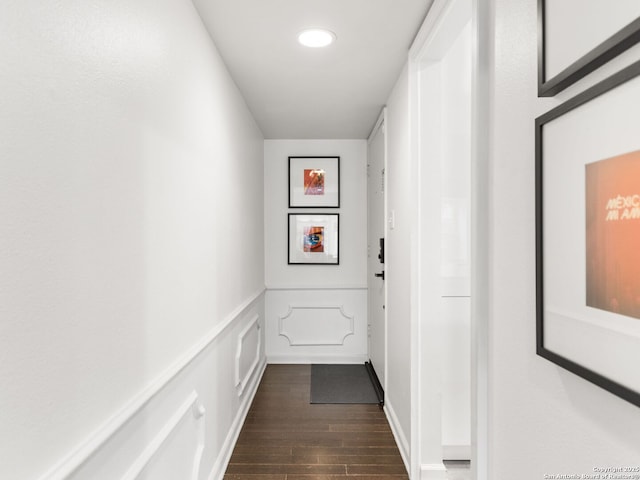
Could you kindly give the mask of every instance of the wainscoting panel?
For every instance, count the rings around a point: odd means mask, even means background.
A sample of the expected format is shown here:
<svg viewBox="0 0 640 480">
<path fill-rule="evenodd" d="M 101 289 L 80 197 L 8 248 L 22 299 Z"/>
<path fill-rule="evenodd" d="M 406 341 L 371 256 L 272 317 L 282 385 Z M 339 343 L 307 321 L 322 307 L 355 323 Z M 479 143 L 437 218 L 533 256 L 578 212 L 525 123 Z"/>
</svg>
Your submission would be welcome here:
<svg viewBox="0 0 640 480">
<path fill-rule="evenodd" d="M 266 364 L 264 349 L 264 291 L 257 293 L 221 322 L 141 392 L 135 396 L 82 443 L 43 475 L 40 480 L 221 480 Z"/>
<path fill-rule="evenodd" d="M 305 346 L 322 345 L 326 346 L 337 345 L 343 345 L 347 336 L 354 334 L 354 317 L 345 313 L 343 306 L 338 305 L 334 306 L 315 305 L 311 306 L 297 306 L 289 305 L 289 309 L 285 316 L 279 317 L 279 329 L 278 334 L 286 338 L 291 346 Z"/>
<path fill-rule="evenodd" d="M 125 474 L 121 480 L 150 480 L 164 476 L 170 478 L 182 478 L 186 480 L 198 480 L 204 444 L 204 415 L 207 411 L 199 401 L 197 392 L 192 392 L 167 422 L 159 431 Z"/>
<path fill-rule="evenodd" d="M 262 338 L 260 325 L 259 321 L 260 317 L 256 315 L 249 323 L 239 336 L 237 346 L 235 371 L 236 377 L 236 387 L 238 390 L 238 395 L 242 395 L 246 386 L 259 363 L 261 357 L 262 345 Z"/>
<path fill-rule="evenodd" d="M 367 360 L 367 288 L 333 289 L 289 289 L 268 289 L 265 302 L 266 316 L 266 350 L 269 363 L 359 363 Z"/>
</svg>

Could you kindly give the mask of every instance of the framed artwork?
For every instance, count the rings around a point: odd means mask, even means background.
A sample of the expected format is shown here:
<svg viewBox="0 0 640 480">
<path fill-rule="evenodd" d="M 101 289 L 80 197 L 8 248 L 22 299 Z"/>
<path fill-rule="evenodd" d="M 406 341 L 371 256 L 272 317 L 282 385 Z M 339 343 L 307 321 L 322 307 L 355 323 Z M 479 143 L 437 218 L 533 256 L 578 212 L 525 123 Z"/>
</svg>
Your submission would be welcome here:
<svg viewBox="0 0 640 480">
<path fill-rule="evenodd" d="M 636 0 L 618 0 L 612 3 L 599 0 L 538 0 L 538 96 L 543 97 L 554 96 L 634 45 L 640 41 L 640 3 Z"/>
<path fill-rule="evenodd" d="M 288 218 L 288 264 L 316 264 L 339 265 L 339 214 L 333 214 L 289 213 Z"/>
<path fill-rule="evenodd" d="M 340 204 L 340 157 L 289 157 L 289 208 L 296 208 L 301 207 L 308 208 L 338 208 Z"/>
<path fill-rule="evenodd" d="M 640 102 L 640 65 L 639 61 L 536 119 L 536 192 L 537 354 L 640 407 L 640 318 L 640 140 L 636 107 Z"/>
</svg>

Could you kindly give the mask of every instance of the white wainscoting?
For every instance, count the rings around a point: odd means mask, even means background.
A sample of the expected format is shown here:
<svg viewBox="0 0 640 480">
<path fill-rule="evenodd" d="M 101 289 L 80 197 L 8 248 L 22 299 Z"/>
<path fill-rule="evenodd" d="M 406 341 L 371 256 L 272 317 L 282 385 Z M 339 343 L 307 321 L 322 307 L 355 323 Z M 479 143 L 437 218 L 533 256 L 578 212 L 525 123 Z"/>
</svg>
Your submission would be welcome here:
<svg viewBox="0 0 640 480">
<path fill-rule="evenodd" d="M 266 364 L 264 349 L 264 290 L 255 294 L 222 321 L 197 344 L 160 375 L 80 445 L 50 469 L 40 480 L 221 480 Z"/>
<path fill-rule="evenodd" d="M 183 403 L 169 419 L 138 457 L 120 480 L 135 480 L 145 478 L 151 479 L 161 477 L 182 478 L 190 480 L 198 480 L 202 455 L 204 448 L 204 417 L 206 410 L 199 400 L 198 394 L 194 391 L 187 397 Z"/>
<path fill-rule="evenodd" d="M 325 305 L 301 306 L 289 305 L 289 310 L 285 315 L 279 317 L 278 328 L 278 335 L 286 338 L 291 346 L 322 346 L 343 345 L 347 337 L 354 334 L 354 316 L 345 313 L 343 305 Z"/>
<path fill-rule="evenodd" d="M 285 288 L 269 288 L 266 293 L 265 308 L 265 338 L 266 352 L 269 363 L 360 363 L 367 360 L 367 287 L 337 289 Z"/>
<path fill-rule="evenodd" d="M 238 337 L 235 364 L 235 375 L 236 387 L 238 390 L 238 396 L 242 395 L 248 382 L 251 378 L 261 358 L 262 346 L 262 339 L 260 323 L 260 317 L 256 314 Z"/>
</svg>

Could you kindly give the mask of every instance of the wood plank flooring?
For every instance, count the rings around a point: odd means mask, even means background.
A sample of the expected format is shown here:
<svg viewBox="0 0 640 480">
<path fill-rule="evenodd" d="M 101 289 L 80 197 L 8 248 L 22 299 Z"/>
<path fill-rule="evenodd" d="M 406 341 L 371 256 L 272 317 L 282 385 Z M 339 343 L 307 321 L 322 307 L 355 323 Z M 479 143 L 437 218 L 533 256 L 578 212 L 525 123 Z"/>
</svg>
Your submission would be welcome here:
<svg viewBox="0 0 640 480">
<path fill-rule="evenodd" d="M 408 476 L 390 428 L 384 414 L 377 405 L 344 405 L 310 404 L 310 365 L 268 365 L 234 450 L 224 480 L 337 480 L 341 479 L 364 480 L 408 480 Z"/>
</svg>

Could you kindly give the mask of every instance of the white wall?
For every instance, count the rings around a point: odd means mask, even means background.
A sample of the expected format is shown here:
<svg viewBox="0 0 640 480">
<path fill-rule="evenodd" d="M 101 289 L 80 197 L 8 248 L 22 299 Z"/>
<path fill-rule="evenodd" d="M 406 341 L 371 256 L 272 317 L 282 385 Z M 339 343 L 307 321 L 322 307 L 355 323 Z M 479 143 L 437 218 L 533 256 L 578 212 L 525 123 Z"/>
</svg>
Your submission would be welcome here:
<svg viewBox="0 0 640 480">
<path fill-rule="evenodd" d="M 409 160 L 409 133 L 408 82 L 407 68 L 405 67 L 387 101 L 387 149 L 388 154 L 387 169 L 387 206 L 389 214 L 394 214 L 394 228 L 388 228 L 388 238 L 385 242 L 386 254 L 387 302 L 386 306 L 388 327 L 387 389 L 385 393 L 385 407 L 396 434 L 396 438 L 404 457 L 407 462 L 410 454 L 411 422 L 411 300 L 410 296 L 412 268 L 412 215 L 417 196 L 411 178 Z"/>
<path fill-rule="evenodd" d="M 269 362 L 364 362 L 367 356 L 367 207 L 366 140 L 264 140 L 265 196 L 264 200 L 265 222 L 264 243 L 267 293 L 266 298 L 266 346 Z M 288 156 L 324 156 L 340 156 L 340 208 L 314 209 L 288 209 Z M 339 265 L 287 265 L 287 213 L 311 212 L 340 214 L 339 251 Z"/>
<path fill-rule="evenodd" d="M 15 1 L 0 4 L 0 219 L 0 384 L 0 461 L 3 478 L 35 479 L 61 461 L 60 472 L 94 452 L 103 452 L 124 420 L 144 415 L 148 399 L 186 398 L 193 389 L 208 412 L 202 475 L 211 473 L 226 440 L 260 370 L 253 365 L 260 336 L 245 330 L 256 314 L 261 325 L 264 279 L 264 252 L 259 240 L 263 233 L 263 139 L 191 3 L 179 0 Z M 141 424 L 127 455 L 136 458 L 155 436 L 158 423 Z M 82 478 L 118 478 L 106 463 L 95 464 Z M 239 397 L 232 366 L 237 364 L 251 378 L 246 391 Z M 180 370 L 192 372 L 194 379 L 174 382 Z M 166 420 L 176 406 L 153 413 Z M 230 366 L 230 373 L 221 372 L 220 364 Z M 253 346 L 242 349 L 243 338 Z M 194 377 L 209 379 L 206 386 Z"/>
<path fill-rule="evenodd" d="M 490 275 L 489 384 L 489 479 L 519 478 L 537 480 L 548 474 L 589 474 L 598 466 L 637 466 L 640 458 L 640 409 L 549 362 L 535 354 L 535 319 L 534 118 L 582 90 L 596 79 L 604 78 L 618 62 L 614 62 L 552 99 L 538 99 L 536 85 L 536 3 L 528 0 L 494 0 L 491 4 L 496 44 L 479 46 L 494 52 L 487 67 L 493 80 L 490 180 L 491 189 L 489 222 L 491 245 L 489 256 Z M 567 138 L 567 142 L 580 142 L 580 133 L 574 138 Z M 638 58 L 637 49 L 630 57 Z"/>
</svg>

